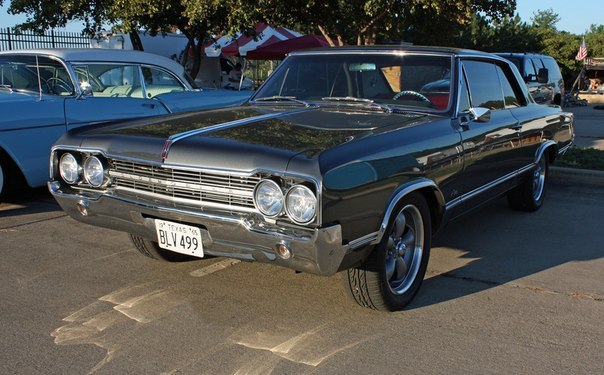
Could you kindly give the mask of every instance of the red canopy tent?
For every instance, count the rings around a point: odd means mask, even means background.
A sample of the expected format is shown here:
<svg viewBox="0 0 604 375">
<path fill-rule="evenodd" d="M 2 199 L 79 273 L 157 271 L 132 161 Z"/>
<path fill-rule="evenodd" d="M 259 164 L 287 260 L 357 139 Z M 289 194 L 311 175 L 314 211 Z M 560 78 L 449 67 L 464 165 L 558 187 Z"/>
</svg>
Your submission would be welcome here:
<svg viewBox="0 0 604 375">
<path fill-rule="evenodd" d="M 260 21 L 254 28 L 256 33 L 256 38 L 242 34 L 241 34 L 227 45 L 221 48 L 221 52 L 223 56 L 240 56 L 245 57 L 249 52 L 261 47 L 287 39 L 300 37 L 301 34 L 283 27 L 276 27 Z"/>
<path fill-rule="evenodd" d="M 280 60 L 285 58 L 285 55 L 293 51 L 303 49 L 323 47 L 329 47 L 330 45 L 324 37 L 311 34 L 281 41 L 262 46 L 248 52 L 246 56 L 247 59 L 266 60 Z"/>
</svg>

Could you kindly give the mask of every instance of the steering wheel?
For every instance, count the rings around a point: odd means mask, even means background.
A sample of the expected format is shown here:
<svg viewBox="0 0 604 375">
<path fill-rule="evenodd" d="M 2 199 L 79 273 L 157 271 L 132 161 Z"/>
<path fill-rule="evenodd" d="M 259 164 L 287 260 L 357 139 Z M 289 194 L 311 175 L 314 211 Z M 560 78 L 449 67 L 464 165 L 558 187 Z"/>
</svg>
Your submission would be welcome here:
<svg viewBox="0 0 604 375">
<path fill-rule="evenodd" d="M 425 101 L 431 103 L 431 102 L 427 97 L 420 93 L 415 91 L 409 90 L 404 90 L 406 91 L 401 91 L 394 95 L 392 99 L 397 101 L 400 97 L 404 96 L 408 96 L 412 97 L 417 100 Z"/>
<path fill-rule="evenodd" d="M 50 88 L 51 87 L 53 93 L 57 94 L 66 93 L 64 92 L 72 93 L 73 91 L 72 86 L 62 79 L 57 77 L 51 77 L 46 80 L 46 82 Z M 58 87 L 61 91 L 57 90 Z"/>
</svg>

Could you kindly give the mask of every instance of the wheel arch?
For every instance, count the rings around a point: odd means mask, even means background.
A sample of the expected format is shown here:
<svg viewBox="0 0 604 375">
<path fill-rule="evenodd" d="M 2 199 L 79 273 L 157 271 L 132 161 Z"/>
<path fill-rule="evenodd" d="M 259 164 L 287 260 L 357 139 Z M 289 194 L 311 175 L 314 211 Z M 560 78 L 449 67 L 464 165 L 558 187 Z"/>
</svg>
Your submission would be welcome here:
<svg viewBox="0 0 604 375">
<path fill-rule="evenodd" d="M 29 184 L 20 166 L 11 154 L 0 144 L 0 163 L 4 169 L 4 177 L 5 185 L 7 185 L 7 181 L 12 181 L 18 184 Z M 13 183 L 10 184 L 13 185 Z"/>
<path fill-rule="evenodd" d="M 401 185 L 392 196 L 389 201 L 385 211 L 376 237 L 372 244 L 376 244 L 380 242 L 387 228 L 393 212 L 399 203 L 407 196 L 412 193 L 420 194 L 426 201 L 430 210 L 430 217 L 433 234 L 440 228 L 443 220 L 445 203 L 444 196 L 434 181 L 425 178 L 421 178 Z"/>
<path fill-rule="evenodd" d="M 557 155 L 557 143 L 552 140 L 547 140 L 541 144 L 537 151 L 535 155 L 535 164 L 545 155 L 549 156 L 548 157 L 548 162 L 551 164 L 555 159 Z"/>
</svg>

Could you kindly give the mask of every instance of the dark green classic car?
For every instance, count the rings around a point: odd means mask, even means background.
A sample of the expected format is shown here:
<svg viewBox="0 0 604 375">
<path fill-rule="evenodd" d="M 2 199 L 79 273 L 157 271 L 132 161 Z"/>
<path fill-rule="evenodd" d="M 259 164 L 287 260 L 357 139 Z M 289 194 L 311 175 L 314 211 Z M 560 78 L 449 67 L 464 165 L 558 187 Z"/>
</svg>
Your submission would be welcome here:
<svg viewBox="0 0 604 375">
<path fill-rule="evenodd" d="M 412 300 L 422 283 L 428 261 L 432 237 L 446 222 L 489 200 L 506 194 L 512 208 L 534 212 L 544 203 L 549 164 L 570 146 L 574 137 L 572 115 L 555 106 L 535 105 L 514 64 L 496 56 L 474 51 L 441 48 L 384 46 L 367 48 L 355 47 L 304 51 L 290 55 L 244 106 L 88 127 L 67 134 L 52 148 L 50 189 L 64 210 L 76 220 L 129 233 L 135 247 L 146 256 L 170 261 L 182 256 L 191 259 L 212 255 L 270 263 L 309 273 L 331 275 L 343 270 L 346 289 L 358 304 L 375 309 L 400 310 Z"/>
</svg>

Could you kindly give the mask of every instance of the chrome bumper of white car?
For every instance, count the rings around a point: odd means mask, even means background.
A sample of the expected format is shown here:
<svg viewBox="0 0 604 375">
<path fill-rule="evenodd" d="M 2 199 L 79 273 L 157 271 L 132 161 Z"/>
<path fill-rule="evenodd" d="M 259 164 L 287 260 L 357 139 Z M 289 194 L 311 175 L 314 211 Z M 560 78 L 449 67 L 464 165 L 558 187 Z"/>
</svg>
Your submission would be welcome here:
<svg viewBox="0 0 604 375">
<path fill-rule="evenodd" d="M 58 182 L 48 182 L 49 189 L 64 211 L 76 220 L 93 225 L 139 235 L 150 240 L 157 241 L 154 220 L 157 218 L 196 226 L 201 229 L 203 246 L 206 254 L 259 262 L 272 263 L 299 271 L 322 275 L 331 275 L 337 272 L 343 259 L 350 247 L 342 244 L 341 225 L 335 225 L 324 228 L 311 229 L 287 228 L 254 220 L 250 218 L 222 215 L 199 211 L 190 211 L 139 202 L 109 195 L 90 197 L 64 193 Z M 291 251 L 291 255 L 287 260 L 279 256 L 276 250 L 277 245 L 285 245 Z"/>
</svg>

